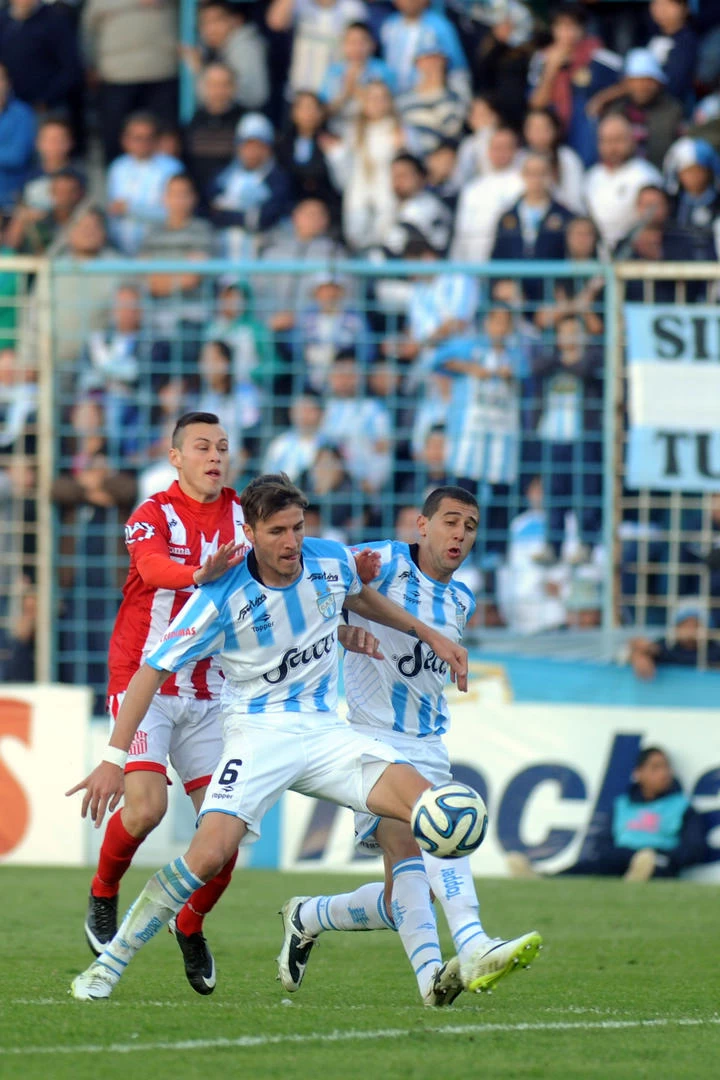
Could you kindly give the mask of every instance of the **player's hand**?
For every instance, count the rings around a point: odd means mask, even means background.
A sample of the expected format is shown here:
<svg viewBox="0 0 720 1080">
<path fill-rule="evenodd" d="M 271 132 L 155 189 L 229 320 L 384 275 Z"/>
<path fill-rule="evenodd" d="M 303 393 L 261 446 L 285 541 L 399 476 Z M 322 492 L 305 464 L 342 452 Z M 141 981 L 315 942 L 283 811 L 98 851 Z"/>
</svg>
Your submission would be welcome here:
<svg viewBox="0 0 720 1080">
<path fill-rule="evenodd" d="M 468 653 L 466 648 L 460 644 L 456 644 L 438 632 L 433 632 L 431 636 L 425 638 L 426 643 L 432 648 L 438 658 L 446 662 L 449 666 L 451 679 L 460 691 L 467 692 L 468 686 Z"/>
<path fill-rule="evenodd" d="M 347 651 L 369 656 L 380 661 L 384 658 L 379 648 L 379 640 L 370 632 L 359 626 L 351 625 L 344 625 L 339 627 L 338 634 L 338 639 Z"/>
<path fill-rule="evenodd" d="M 81 790 L 85 790 L 81 810 L 82 817 L 86 819 L 88 810 L 96 828 L 101 826 L 106 812 L 111 813 L 115 810 L 124 793 L 124 773 L 122 768 L 107 761 L 102 761 L 85 779 L 66 792 L 66 796 L 71 796 Z"/>
<path fill-rule="evenodd" d="M 193 578 L 197 585 L 205 584 L 216 580 L 222 576 L 226 571 L 242 562 L 245 556 L 245 545 L 237 544 L 233 541 L 220 546 L 215 554 L 209 556 L 205 563 L 194 573 Z"/>
<path fill-rule="evenodd" d="M 367 549 L 357 552 L 353 552 L 354 556 L 357 572 L 360 579 L 363 584 L 367 585 L 377 577 L 379 573 L 381 565 L 381 557 L 379 552 Z"/>
</svg>

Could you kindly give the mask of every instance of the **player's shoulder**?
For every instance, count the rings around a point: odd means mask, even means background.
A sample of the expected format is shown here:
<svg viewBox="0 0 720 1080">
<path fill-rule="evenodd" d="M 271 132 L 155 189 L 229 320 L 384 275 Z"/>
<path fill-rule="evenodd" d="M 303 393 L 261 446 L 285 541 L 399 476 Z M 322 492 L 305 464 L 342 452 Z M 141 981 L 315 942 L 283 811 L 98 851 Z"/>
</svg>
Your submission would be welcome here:
<svg viewBox="0 0 720 1080">
<path fill-rule="evenodd" d="M 303 556 L 321 560 L 334 560 L 346 563 L 352 558 L 349 548 L 338 541 L 313 537 L 303 539 Z"/>
<path fill-rule="evenodd" d="M 151 535 L 157 532 L 159 527 L 166 525 L 167 519 L 163 509 L 163 504 L 158 495 L 152 495 L 139 504 L 128 517 L 125 528 L 126 536 L 131 538 L 139 534 L 144 526 L 147 530 L 152 530 Z"/>
<path fill-rule="evenodd" d="M 221 496 L 227 512 L 233 513 L 236 517 L 236 524 L 243 524 L 245 519 L 239 494 L 232 487 L 222 487 Z"/>
</svg>

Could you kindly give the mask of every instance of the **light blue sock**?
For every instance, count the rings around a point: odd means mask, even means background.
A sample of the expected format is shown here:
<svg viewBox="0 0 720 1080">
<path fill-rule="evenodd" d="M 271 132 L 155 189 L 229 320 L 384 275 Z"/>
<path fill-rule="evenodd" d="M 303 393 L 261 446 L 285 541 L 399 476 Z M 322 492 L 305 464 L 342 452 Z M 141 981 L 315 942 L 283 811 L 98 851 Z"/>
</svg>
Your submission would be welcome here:
<svg viewBox="0 0 720 1080">
<path fill-rule="evenodd" d="M 311 936 L 317 936 L 321 931 L 336 930 L 355 931 L 366 930 L 395 929 L 385 906 L 383 882 L 364 884 L 351 893 L 314 897 L 304 903 L 300 909 L 300 919 L 305 930 Z"/>
<path fill-rule="evenodd" d="M 419 991 L 423 998 L 429 989 L 437 969 L 442 963 L 442 959 L 435 916 L 430 897 L 430 887 L 422 858 L 416 856 L 398 862 L 393 868 L 393 888 L 391 908 L 392 917 L 417 980 Z"/>
<path fill-rule="evenodd" d="M 184 859 L 180 857 L 167 864 L 151 878 L 126 914 L 115 936 L 100 955 L 96 962 L 106 969 L 108 975 L 114 976 L 114 982 L 118 982 L 130 961 L 140 948 L 155 936 L 183 906 L 195 890 L 205 883 L 190 871 Z"/>
<path fill-rule="evenodd" d="M 423 859 L 432 890 L 443 910 L 451 932 L 457 955 L 463 963 L 476 952 L 478 948 L 489 940 L 480 920 L 478 900 L 471 872 L 469 857 L 450 860 L 443 860 L 424 854 Z"/>
</svg>

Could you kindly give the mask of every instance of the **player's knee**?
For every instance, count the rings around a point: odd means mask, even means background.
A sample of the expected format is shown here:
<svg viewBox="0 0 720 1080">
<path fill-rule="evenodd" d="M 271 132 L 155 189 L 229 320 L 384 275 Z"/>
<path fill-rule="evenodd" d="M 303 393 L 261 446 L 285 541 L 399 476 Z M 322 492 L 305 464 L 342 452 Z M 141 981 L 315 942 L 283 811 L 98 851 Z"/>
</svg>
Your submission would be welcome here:
<svg viewBox="0 0 720 1080">
<path fill-rule="evenodd" d="M 387 853 L 393 866 L 400 861 L 420 855 L 420 849 L 409 831 L 407 837 L 394 837 L 389 844 L 389 849 Z"/>
<path fill-rule="evenodd" d="M 132 805 L 124 807 L 123 822 L 128 832 L 135 837 L 145 837 L 159 824 L 163 817 L 166 809 L 165 805 L 151 798 L 135 800 Z"/>
<path fill-rule="evenodd" d="M 201 849 L 197 848 L 189 852 L 186 860 L 193 873 L 206 882 L 216 877 L 225 866 L 228 860 L 227 854 L 221 844 L 204 844 Z"/>
</svg>

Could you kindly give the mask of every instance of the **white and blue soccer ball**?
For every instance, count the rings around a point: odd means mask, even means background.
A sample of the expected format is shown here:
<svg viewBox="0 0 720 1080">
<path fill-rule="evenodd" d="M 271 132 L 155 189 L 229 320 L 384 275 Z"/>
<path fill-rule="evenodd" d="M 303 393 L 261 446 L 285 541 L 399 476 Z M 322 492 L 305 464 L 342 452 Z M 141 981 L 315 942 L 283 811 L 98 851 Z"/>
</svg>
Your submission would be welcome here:
<svg viewBox="0 0 720 1080">
<path fill-rule="evenodd" d="M 488 824 L 487 808 L 483 799 L 472 787 L 455 781 L 427 788 L 418 799 L 413 807 L 410 824 L 414 837 L 421 850 L 440 858 L 458 858 L 470 854 L 478 848 L 486 835 Z"/>
</svg>

